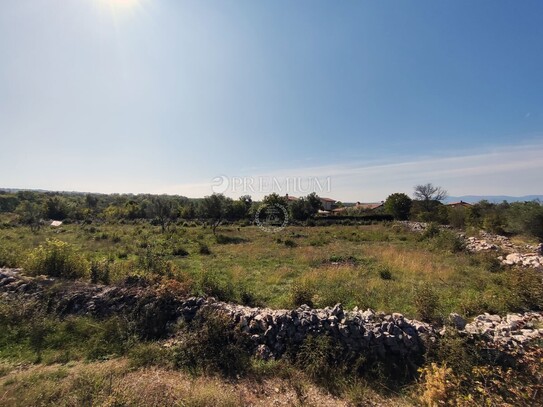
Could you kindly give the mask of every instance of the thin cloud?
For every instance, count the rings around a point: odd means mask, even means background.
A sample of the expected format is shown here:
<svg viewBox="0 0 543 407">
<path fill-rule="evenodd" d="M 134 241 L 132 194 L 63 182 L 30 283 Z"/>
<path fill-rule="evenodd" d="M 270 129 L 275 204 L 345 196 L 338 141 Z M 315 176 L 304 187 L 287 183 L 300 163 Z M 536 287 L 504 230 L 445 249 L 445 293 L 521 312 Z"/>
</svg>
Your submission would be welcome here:
<svg viewBox="0 0 543 407">
<path fill-rule="evenodd" d="M 399 192 L 412 193 L 413 186 L 421 183 L 432 182 L 447 189 L 451 195 L 478 194 L 514 194 L 519 195 L 541 193 L 539 175 L 543 169 L 543 144 L 526 145 L 502 147 L 474 154 L 443 157 L 425 157 L 417 159 L 382 163 L 368 163 L 354 162 L 312 167 L 288 169 L 259 173 L 247 174 L 246 177 L 291 178 L 331 178 L 331 189 L 327 194 L 343 201 L 373 201 L 385 199 L 390 193 Z M 189 196 L 204 196 L 212 193 L 211 180 L 198 183 L 172 186 L 159 189 L 157 192 L 177 193 Z M 271 191 L 253 192 L 254 198 L 260 198 Z"/>
</svg>

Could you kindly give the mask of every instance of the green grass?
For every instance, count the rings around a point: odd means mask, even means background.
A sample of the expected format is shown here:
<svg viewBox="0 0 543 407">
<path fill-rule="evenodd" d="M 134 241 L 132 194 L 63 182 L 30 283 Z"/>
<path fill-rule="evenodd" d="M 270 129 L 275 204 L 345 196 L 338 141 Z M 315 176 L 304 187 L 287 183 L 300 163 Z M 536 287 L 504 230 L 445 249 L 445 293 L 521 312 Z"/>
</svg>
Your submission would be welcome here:
<svg viewBox="0 0 543 407">
<path fill-rule="evenodd" d="M 66 225 L 58 229 L 43 228 L 34 235 L 27 227 L 0 228 L 0 266 L 23 266 L 49 238 L 69 243 L 68 249 L 85 261 L 89 269 L 84 279 L 113 284 L 133 274 L 167 281 L 162 285 L 184 293 L 212 295 L 222 300 L 287 309 L 305 302 L 319 308 L 342 302 L 346 307 L 372 308 L 378 311 L 403 313 L 410 317 L 439 320 L 452 311 L 468 316 L 485 312 L 498 313 L 543 307 L 541 276 L 535 271 L 503 268 L 489 255 L 467 253 L 449 231 L 425 238 L 393 225 L 289 227 L 276 234 L 267 233 L 255 227 L 222 226 L 217 240 L 209 228 L 175 226 L 163 234 L 158 227 L 143 222 L 134 224 Z M 389 374 L 370 364 L 362 369 L 363 375 L 353 374 L 351 361 L 343 365 L 334 343 L 318 337 L 285 360 L 265 362 L 249 358 L 238 366 L 231 361 L 238 360 L 243 348 L 237 337 L 224 337 L 226 330 L 219 322 L 179 328 L 177 333 L 184 339 L 178 344 L 167 348 L 161 341 L 146 341 L 133 325 L 117 317 L 99 321 L 85 316 L 61 318 L 42 312 L 38 304 L 12 302 L 0 299 L 0 388 L 3 394 L 0 404 L 19 405 L 211 405 L 270 404 L 267 396 L 256 400 L 253 390 L 257 385 L 262 394 L 271 394 L 309 404 L 316 393 L 324 405 L 331 405 L 332 399 L 322 391 L 328 391 L 355 405 L 374 399 L 376 404 L 420 405 L 419 397 L 431 397 L 414 383 L 402 387 L 401 393 L 392 396 L 384 384 Z M 450 342 L 442 342 L 428 354 L 432 361 L 446 362 L 462 380 L 479 361 L 466 361 L 464 342 L 454 337 Z M 427 373 L 425 379 L 427 389 L 442 377 Z M 522 375 L 512 383 L 527 382 Z M 222 371 L 228 380 L 212 373 Z"/>
<path fill-rule="evenodd" d="M 421 316 L 415 300 L 421 285 L 430 285 L 438 297 L 436 313 L 442 315 L 453 311 L 471 315 L 482 312 L 504 312 L 522 307 L 514 286 L 509 285 L 511 272 L 502 270 L 482 256 L 465 253 L 450 232 L 426 239 L 397 227 L 388 225 L 306 227 L 287 227 L 279 233 L 267 233 L 256 227 L 220 227 L 218 240 L 209 228 L 173 226 L 163 235 L 159 227 L 143 222 L 132 224 L 66 225 L 57 229 L 43 228 L 35 234 L 22 227 L 0 229 L 0 247 L 9 248 L 0 253 L 0 261 L 12 266 L 22 265 L 32 250 L 52 237 L 70 243 L 78 253 L 88 260 L 108 264 L 108 280 L 114 283 L 130 275 L 172 278 L 183 281 L 194 294 L 205 293 L 226 300 L 263 305 L 278 308 L 286 308 L 294 306 L 293 293 L 300 285 L 310 288 L 312 305 L 319 307 L 330 306 L 340 301 L 347 307 L 371 308 L 387 312 L 402 312 L 412 317 Z"/>
</svg>

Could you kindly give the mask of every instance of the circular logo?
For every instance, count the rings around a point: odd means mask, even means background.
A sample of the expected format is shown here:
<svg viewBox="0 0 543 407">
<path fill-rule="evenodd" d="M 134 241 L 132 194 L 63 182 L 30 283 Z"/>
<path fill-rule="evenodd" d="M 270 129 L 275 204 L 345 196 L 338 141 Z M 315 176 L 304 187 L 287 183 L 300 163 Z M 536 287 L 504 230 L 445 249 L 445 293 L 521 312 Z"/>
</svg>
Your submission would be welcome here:
<svg viewBox="0 0 543 407">
<path fill-rule="evenodd" d="M 212 189 L 213 193 L 221 194 L 225 193 L 228 189 L 230 183 L 228 177 L 224 176 L 218 176 L 212 179 Z"/>
<path fill-rule="evenodd" d="M 255 215 L 255 221 L 258 226 L 263 230 L 267 232 L 274 233 L 279 231 L 283 229 L 288 223 L 288 211 L 283 205 L 279 204 L 262 204 L 258 209 Z"/>
</svg>

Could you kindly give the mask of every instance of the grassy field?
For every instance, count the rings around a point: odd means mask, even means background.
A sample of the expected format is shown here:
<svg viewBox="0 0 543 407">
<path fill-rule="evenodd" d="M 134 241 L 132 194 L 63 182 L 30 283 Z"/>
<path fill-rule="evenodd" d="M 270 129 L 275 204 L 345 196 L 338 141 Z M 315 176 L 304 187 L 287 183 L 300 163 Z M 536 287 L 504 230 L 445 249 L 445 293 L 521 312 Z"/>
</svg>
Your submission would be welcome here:
<svg viewBox="0 0 543 407">
<path fill-rule="evenodd" d="M 442 316 L 454 311 L 469 316 L 484 312 L 502 313 L 527 307 L 519 290 L 518 273 L 502 269 L 492 255 L 466 253 L 452 231 L 442 231 L 430 237 L 410 232 L 397 225 L 383 224 L 360 226 L 288 227 L 278 233 L 267 233 L 256 227 L 223 226 L 216 238 L 208 227 L 172 225 L 166 233 L 161 233 L 160 227 L 143 224 L 65 225 L 58 229 L 44 228 L 33 234 L 26 228 L 5 228 L 0 230 L 0 265 L 25 267 L 25 260 L 30 252 L 48 239 L 58 239 L 71 244 L 79 255 L 94 263 L 102 274 L 107 270 L 107 281 L 117 282 L 131 275 L 176 279 L 183 282 L 189 292 L 197 294 L 204 293 L 226 300 L 276 308 L 286 308 L 308 303 L 316 307 L 332 306 L 340 301 L 347 307 L 372 308 L 378 311 L 403 313 L 412 317 Z M 421 303 L 421 298 L 428 299 L 427 303 Z"/>
<path fill-rule="evenodd" d="M 543 308 L 539 272 L 502 267 L 496 259 L 497 254 L 468 254 L 455 232 L 431 228 L 426 234 L 411 232 L 396 224 L 289 227 L 273 235 L 253 226 L 222 226 L 215 237 L 209 228 L 195 224 L 171 226 L 164 234 L 159 226 L 144 223 L 67 225 L 57 228 L 44 228 L 33 234 L 27 227 L 0 227 L 0 267 L 23 267 L 26 273 L 35 273 L 40 253 L 60 246 L 83 280 L 114 284 L 134 275 L 161 282 L 175 278 L 186 294 L 209 294 L 226 301 L 285 309 L 305 303 L 320 308 L 342 302 L 346 308 L 370 308 L 386 312 L 402 312 L 408 316 L 439 323 L 452 311 L 468 316 L 486 312 L 503 312 Z M 442 341 L 426 357 L 418 378 L 395 383 L 380 364 L 366 370 L 332 359 L 338 352 L 332 343 L 315 341 L 302 356 L 295 352 L 282 360 L 265 362 L 241 356 L 244 348 L 229 336 L 228 325 L 214 329 L 180 326 L 177 335 L 184 339 L 172 348 L 167 341 L 145 341 L 129 321 L 114 315 L 100 321 L 87 316 L 60 317 L 46 312 L 42 304 L 0 297 L 0 385 L 0 405 L 206 406 L 265 405 L 433 405 L 453 400 L 458 405 L 500 405 L 505 400 L 513 405 L 533 405 L 542 379 L 539 367 L 543 351 L 539 346 L 525 354 L 514 370 L 487 362 L 472 343 L 458 336 Z M 230 375 L 216 370 L 223 361 L 217 355 L 228 344 L 231 359 L 243 361 Z M 207 324 L 221 324 L 221 318 Z"/>
</svg>

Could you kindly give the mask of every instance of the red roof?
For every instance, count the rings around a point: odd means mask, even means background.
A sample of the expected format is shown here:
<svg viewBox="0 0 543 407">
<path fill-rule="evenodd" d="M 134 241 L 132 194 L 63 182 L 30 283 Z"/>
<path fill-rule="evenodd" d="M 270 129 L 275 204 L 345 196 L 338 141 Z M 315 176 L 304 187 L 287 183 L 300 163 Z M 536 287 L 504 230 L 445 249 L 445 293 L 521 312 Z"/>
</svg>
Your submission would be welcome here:
<svg viewBox="0 0 543 407">
<path fill-rule="evenodd" d="M 463 201 L 458 201 L 460 202 L 455 202 L 447 204 L 447 206 L 472 206 L 471 204 Z"/>
</svg>

